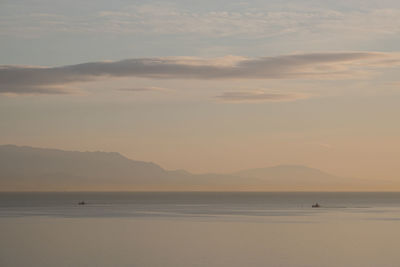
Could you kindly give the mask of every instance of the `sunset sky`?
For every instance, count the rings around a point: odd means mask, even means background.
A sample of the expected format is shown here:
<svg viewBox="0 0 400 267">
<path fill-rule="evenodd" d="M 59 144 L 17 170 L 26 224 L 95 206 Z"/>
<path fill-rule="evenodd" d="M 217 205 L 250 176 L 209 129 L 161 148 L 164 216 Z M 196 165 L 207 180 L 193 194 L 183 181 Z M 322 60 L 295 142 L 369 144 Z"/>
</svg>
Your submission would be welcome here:
<svg viewBox="0 0 400 267">
<path fill-rule="evenodd" d="M 0 143 L 84 151 L 116 151 L 132 159 L 154 162 L 167 169 L 185 169 L 194 173 L 231 171 L 282 164 L 306 165 L 340 176 L 373 179 L 400 179 L 400 0 L 365 0 L 225 1 L 66 1 L 46 0 L 24 1 L 2 0 L 0 4 Z"/>
</svg>

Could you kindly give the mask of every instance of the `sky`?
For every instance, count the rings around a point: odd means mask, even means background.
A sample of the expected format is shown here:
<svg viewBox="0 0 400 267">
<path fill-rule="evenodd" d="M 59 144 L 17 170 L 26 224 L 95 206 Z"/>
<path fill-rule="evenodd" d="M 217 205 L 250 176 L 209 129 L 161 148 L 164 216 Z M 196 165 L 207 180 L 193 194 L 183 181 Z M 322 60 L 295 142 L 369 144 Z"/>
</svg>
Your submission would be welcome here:
<svg viewBox="0 0 400 267">
<path fill-rule="evenodd" d="M 282 164 L 299 164 L 321 169 L 336 175 L 372 179 L 400 180 L 400 126 L 398 119 L 400 112 L 400 1 L 377 1 L 311 0 L 275 1 L 113 1 L 1 0 L 0 9 L 0 143 L 84 151 L 117 151 L 132 159 L 154 162 L 167 169 L 185 169 L 194 173 L 223 172 Z"/>
</svg>

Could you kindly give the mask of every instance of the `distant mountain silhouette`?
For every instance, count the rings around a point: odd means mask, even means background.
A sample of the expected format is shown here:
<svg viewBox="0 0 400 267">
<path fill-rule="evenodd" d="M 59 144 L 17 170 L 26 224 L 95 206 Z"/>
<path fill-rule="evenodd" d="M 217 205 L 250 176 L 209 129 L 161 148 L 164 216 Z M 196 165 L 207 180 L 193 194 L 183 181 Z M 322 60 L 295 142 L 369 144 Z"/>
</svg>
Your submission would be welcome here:
<svg viewBox="0 0 400 267">
<path fill-rule="evenodd" d="M 250 169 L 237 172 L 233 174 L 235 176 L 258 179 L 260 183 L 265 183 L 273 185 L 276 187 L 285 187 L 289 186 L 294 189 L 311 189 L 323 187 L 329 187 L 336 186 L 336 187 L 349 185 L 354 185 L 357 180 L 339 177 L 329 174 L 317 169 L 299 165 L 279 165 L 274 167 Z"/>
<path fill-rule="evenodd" d="M 131 160 L 116 152 L 88 152 L 66 151 L 54 149 L 33 148 L 24 146 L 6 145 L 0 145 L 0 191 L 35 191 L 86 190 L 90 191 L 101 190 L 124 190 L 128 191 L 135 190 L 231 190 L 271 191 L 281 190 L 285 191 L 298 190 L 325 190 L 356 189 L 365 184 L 358 180 L 341 178 L 325 173 L 319 170 L 303 166 L 285 165 L 263 168 L 246 170 L 229 174 L 192 174 L 184 170 L 168 171 L 153 163 Z"/>
</svg>

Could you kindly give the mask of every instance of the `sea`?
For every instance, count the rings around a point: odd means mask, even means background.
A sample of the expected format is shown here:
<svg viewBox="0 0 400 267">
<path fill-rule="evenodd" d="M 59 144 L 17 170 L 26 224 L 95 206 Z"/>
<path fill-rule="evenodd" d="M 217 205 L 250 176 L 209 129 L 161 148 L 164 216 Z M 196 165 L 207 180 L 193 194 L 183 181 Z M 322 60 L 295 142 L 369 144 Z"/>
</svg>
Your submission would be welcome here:
<svg viewBox="0 0 400 267">
<path fill-rule="evenodd" d="M 78 192 L 57 193 L 0 193 L 0 266 L 50 266 L 108 266 L 183 267 L 199 266 L 238 267 L 266 266 L 301 267 L 345 266 L 370 267 L 400 266 L 400 193 L 346 192 L 184 192 Z M 319 202 L 320 208 L 311 207 Z M 83 201 L 85 205 L 77 205 Z"/>
</svg>

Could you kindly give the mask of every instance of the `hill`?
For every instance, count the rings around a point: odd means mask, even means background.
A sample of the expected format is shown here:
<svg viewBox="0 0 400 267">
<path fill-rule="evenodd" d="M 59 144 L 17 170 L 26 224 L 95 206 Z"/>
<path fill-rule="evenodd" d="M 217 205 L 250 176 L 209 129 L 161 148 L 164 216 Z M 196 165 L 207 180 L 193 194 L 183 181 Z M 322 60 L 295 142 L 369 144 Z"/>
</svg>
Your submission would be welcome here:
<svg viewBox="0 0 400 267">
<path fill-rule="evenodd" d="M 265 168 L 252 169 L 228 174 L 192 174 L 184 170 L 169 171 L 151 162 L 131 160 L 116 152 L 83 152 L 10 145 L 0 145 L 0 191 L 63 191 L 67 190 L 76 191 L 125 191 L 148 190 L 158 191 L 171 190 L 179 191 L 186 190 L 241 191 L 308 191 L 357 190 L 373 186 L 373 184 L 360 180 L 337 177 L 309 167 L 294 165 L 282 165 Z"/>
</svg>

